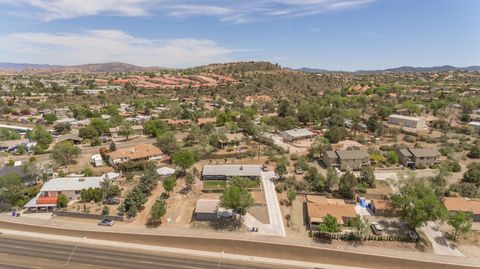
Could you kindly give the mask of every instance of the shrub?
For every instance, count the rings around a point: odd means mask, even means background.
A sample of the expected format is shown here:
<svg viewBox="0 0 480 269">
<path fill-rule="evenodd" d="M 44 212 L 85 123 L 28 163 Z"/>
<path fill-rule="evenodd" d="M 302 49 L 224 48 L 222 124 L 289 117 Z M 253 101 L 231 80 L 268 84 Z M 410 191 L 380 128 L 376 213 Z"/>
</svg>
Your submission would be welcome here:
<svg viewBox="0 0 480 269">
<path fill-rule="evenodd" d="M 109 215 L 110 213 L 110 208 L 108 206 L 104 206 L 102 210 L 102 215 Z"/>
<path fill-rule="evenodd" d="M 68 198 L 63 194 L 59 194 L 57 198 L 57 207 L 61 208 L 65 208 L 68 204 Z"/>
</svg>

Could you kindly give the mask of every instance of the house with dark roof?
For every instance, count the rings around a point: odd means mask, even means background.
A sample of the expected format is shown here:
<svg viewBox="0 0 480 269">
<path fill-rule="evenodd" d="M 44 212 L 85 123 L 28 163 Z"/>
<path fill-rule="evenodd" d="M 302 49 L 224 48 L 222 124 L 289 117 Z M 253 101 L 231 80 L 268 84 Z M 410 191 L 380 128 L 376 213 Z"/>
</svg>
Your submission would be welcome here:
<svg viewBox="0 0 480 269">
<path fill-rule="evenodd" d="M 370 161 L 369 160 L 369 153 L 365 150 L 338 150 L 334 151 L 325 151 L 322 156 L 322 160 L 324 164 L 328 167 L 337 167 L 342 170 L 351 170 L 358 169 L 365 165 L 369 165 Z"/>
<path fill-rule="evenodd" d="M 400 162 L 405 166 L 411 168 L 424 167 L 428 167 L 432 165 L 436 162 L 438 157 L 442 155 L 440 153 L 437 149 L 421 148 L 415 148 L 413 149 L 399 149 L 398 152 Z"/>
</svg>

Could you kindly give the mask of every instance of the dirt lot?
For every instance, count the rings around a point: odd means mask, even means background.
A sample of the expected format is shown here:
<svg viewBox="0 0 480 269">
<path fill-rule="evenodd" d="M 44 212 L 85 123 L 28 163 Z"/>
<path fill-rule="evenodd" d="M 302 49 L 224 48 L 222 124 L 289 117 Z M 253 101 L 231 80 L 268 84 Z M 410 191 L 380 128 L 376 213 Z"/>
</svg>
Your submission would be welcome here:
<svg viewBox="0 0 480 269">
<path fill-rule="evenodd" d="M 471 231 L 466 235 L 459 236 L 457 240 L 457 246 L 460 251 L 468 257 L 480 258 L 480 229 L 479 231 L 480 226 L 479 223 L 473 223 L 472 231 Z M 446 233 L 450 233 L 453 229 L 446 223 L 440 226 L 442 231 Z"/>
<path fill-rule="evenodd" d="M 303 238 L 307 238 L 308 236 L 307 230 L 305 224 L 305 218 L 306 216 L 304 206 L 304 200 L 305 202 L 304 196 L 298 194 L 296 198 L 291 206 L 283 205 L 280 206 L 282 214 L 284 221 L 286 232 L 288 237 Z M 280 200 L 286 198 L 286 192 L 281 193 L 277 195 Z M 286 215 L 290 215 L 290 221 L 287 221 Z"/>
</svg>

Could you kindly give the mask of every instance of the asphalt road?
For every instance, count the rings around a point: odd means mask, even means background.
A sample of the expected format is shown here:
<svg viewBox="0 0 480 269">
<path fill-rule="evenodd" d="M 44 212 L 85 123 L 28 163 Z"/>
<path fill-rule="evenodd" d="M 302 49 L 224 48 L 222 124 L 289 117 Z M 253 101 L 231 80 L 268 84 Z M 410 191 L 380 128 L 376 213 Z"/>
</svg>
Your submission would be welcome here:
<svg viewBox="0 0 480 269">
<path fill-rule="evenodd" d="M 220 268 L 227 269 L 245 268 L 248 269 L 283 268 L 276 265 L 271 267 L 264 265 L 249 264 L 244 262 L 236 262 L 223 259 L 219 265 L 221 253 L 217 259 L 200 258 L 186 255 L 181 256 L 163 253 L 150 253 L 146 252 L 109 249 L 86 245 L 70 243 L 60 242 L 47 242 L 29 238 L 0 235 L 0 268 L 46 268 L 50 269 L 61 268 L 65 268 L 65 263 L 72 254 L 67 268 L 124 268 L 147 269 L 153 268 L 200 269 Z"/>
</svg>

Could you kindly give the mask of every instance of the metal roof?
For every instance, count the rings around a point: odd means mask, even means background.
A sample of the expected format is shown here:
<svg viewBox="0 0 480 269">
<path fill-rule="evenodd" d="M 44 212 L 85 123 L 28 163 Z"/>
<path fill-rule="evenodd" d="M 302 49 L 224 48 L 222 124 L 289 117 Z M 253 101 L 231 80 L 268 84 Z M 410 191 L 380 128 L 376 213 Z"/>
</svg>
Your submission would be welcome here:
<svg viewBox="0 0 480 269">
<path fill-rule="evenodd" d="M 261 176 L 261 165 L 205 165 L 203 168 L 202 175 L 205 176 Z"/>
<path fill-rule="evenodd" d="M 63 177 L 55 178 L 51 179 L 45 183 L 42 187 L 40 191 L 60 191 L 75 190 L 79 190 L 91 188 L 100 188 L 100 182 L 103 182 L 104 176 L 99 177 Z"/>
<path fill-rule="evenodd" d="M 366 150 L 337 150 L 336 152 L 340 159 L 360 159 L 369 158 L 369 156 Z"/>
<path fill-rule="evenodd" d="M 412 155 L 412 153 L 407 149 L 400 149 L 399 151 L 403 156 L 407 157 L 411 157 Z"/>
<path fill-rule="evenodd" d="M 220 205 L 220 200 L 219 200 L 199 199 L 196 204 L 195 213 L 216 213 L 218 209 L 219 203 Z"/>
<path fill-rule="evenodd" d="M 300 137 L 311 136 L 315 134 L 309 131 L 310 130 L 303 128 L 299 128 L 301 129 L 296 129 L 288 130 L 284 131 L 284 132 L 293 137 Z"/>
<path fill-rule="evenodd" d="M 408 150 L 416 157 L 434 157 L 439 156 L 441 155 L 439 151 L 435 149 L 421 148 L 417 148 L 413 149 Z"/>
</svg>

